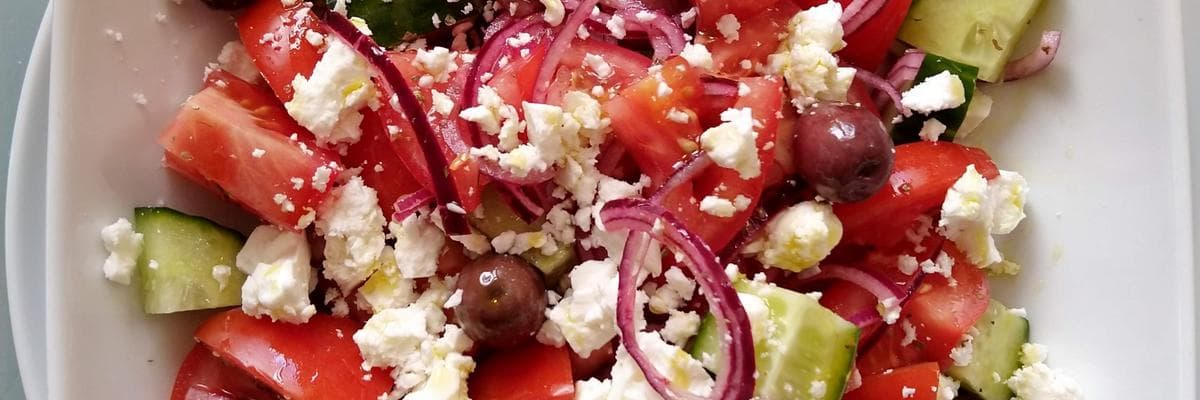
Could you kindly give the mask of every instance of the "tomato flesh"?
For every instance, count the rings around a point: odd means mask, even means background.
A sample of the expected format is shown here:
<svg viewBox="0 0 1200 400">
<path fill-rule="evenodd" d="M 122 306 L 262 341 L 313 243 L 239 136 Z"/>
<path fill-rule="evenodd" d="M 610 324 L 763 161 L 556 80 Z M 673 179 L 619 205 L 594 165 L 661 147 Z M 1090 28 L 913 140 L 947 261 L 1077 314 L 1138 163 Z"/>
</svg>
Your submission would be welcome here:
<svg viewBox="0 0 1200 400">
<path fill-rule="evenodd" d="M 888 372 L 863 377 L 862 385 L 858 388 L 845 394 L 843 400 L 936 400 L 939 383 L 939 369 L 937 363 L 923 363 L 898 369 Z"/>
<path fill-rule="evenodd" d="M 213 71 L 205 88 L 185 102 L 176 118 L 159 137 L 159 142 L 165 147 L 167 166 L 206 186 L 219 188 L 224 194 L 270 223 L 287 228 L 294 228 L 309 211 L 317 209 L 327 196 L 330 183 L 323 188 L 314 187 L 312 180 L 318 169 L 323 167 L 332 170 L 329 181 L 333 182 L 341 169 L 337 154 L 317 147 L 308 131 L 296 124 L 271 94 L 224 71 Z M 293 178 L 305 180 L 303 184 L 295 185 Z"/>
<path fill-rule="evenodd" d="M 507 349 L 494 353 L 479 363 L 469 379 L 469 397 L 476 400 L 520 400 L 524 399 L 569 400 L 574 398 L 574 385 L 569 350 L 564 347 L 555 347 L 533 342 Z"/>
<path fill-rule="evenodd" d="M 314 315 L 307 323 L 299 325 L 254 318 L 236 308 L 212 316 L 196 331 L 196 339 L 213 351 L 219 358 L 238 368 L 286 398 L 295 400 L 374 399 L 391 390 L 393 382 L 387 371 L 376 369 L 366 372 L 361 369 L 363 360 L 351 335 L 362 327 L 360 323 L 350 319 L 321 314 Z"/>
<path fill-rule="evenodd" d="M 321 57 L 319 46 L 315 46 L 307 40 L 306 33 L 312 31 L 323 34 L 325 30 L 324 26 L 310 10 L 310 6 L 303 2 L 291 7 L 284 7 L 283 2 L 275 1 L 256 1 L 236 19 L 240 38 L 251 58 L 275 93 L 281 101 L 286 102 L 292 99 L 294 92 L 291 83 L 297 75 L 310 76 L 315 66 Z"/>
<path fill-rule="evenodd" d="M 242 371 L 223 362 L 203 345 L 197 343 L 185 358 L 179 369 L 171 396 L 171 400 L 228 400 L 251 399 L 262 400 L 279 398 L 276 394 L 259 386 L 255 380 Z"/>
<path fill-rule="evenodd" d="M 362 123 L 363 133 L 361 140 L 348 147 L 343 160 L 348 168 L 361 168 L 359 175 L 365 184 L 377 191 L 379 205 L 388 219 L 394 212 L 395 201 L 402 196 L 421 190 L 423 186 L 409 173 L 405 164 L 392 147 L 386 128 L 376 113 L 363 113 L 364 119 Z"/>
<path fill-rule="evenodd" d="M 897 243 L 917 218 L 939 208 L 944 200 L 946 192 L 965 171 L 968 165 L 974 165 L 979 173 L 990 180 L 998 175 L 998 170 L 990 158 L 983 150 L 948 142 L 926 142 L 922 141 L 897 146 L 892 174 L 882 189 L 871 197 L 861 202 L 835 205 L 834 210 L 844 227 L 843 243 L 888 247 Z"/>
</svg>

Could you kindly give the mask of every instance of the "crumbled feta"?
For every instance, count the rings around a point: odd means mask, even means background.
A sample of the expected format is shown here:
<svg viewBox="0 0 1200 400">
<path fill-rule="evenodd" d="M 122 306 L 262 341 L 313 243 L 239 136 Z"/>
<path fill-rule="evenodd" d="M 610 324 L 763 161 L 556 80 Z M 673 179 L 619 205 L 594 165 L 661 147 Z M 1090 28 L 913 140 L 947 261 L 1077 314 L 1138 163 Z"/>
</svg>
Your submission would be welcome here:
<svg viewBox="0 0 1200 400">
<path fill-rule="evenodd" d="M 599 380 L 595 378 L 589 378 L 588 380 L 575 382 L 575 400 L 608 400 L 612 391 L 612 382 L 609 380 Z"/>
<path fill-rule="evenodd" d="M 900 341 L 901 346 L 907 346 L 911 344 L 915 341 L 916 337 L 915 327 L 907 318 L 902 321 L 901 327 L 904 334 L 901 343 Z"/>
<path fill-rule="evenodd" d="M 315 287 L 315 271 L 310 265 L 310 253 L 308 243 L 303 233 L 283 230 L 264 224 L 253 231 L 236 257 L 236 267 L 248 276 L 241 289 L 242 309 L 249 315 L 258 317 L 267 316 L 273 320 L 294 323 L 305 323 L 316 312 L 315 307 L 310 303 L 309 294 Z"/>
<path fill-rule="evenodd" d="M 218 291 L 223 291 L 228 284 L 229 277 L 231 276 L 232 270 L 230 266 L 226 265 L 214 265 L 211 270 L 211 275 L 218 284 Z"/>
<path fill-rule="evenodd" d="M 433 111 L 444 116 L 451 116 L 451 114 L 455 105 L 454 101 L 447 95 L 435 89 L 431 90 L 432 106 Z"/>
<path fill-rule="evenodd" d="M 982 268 L 991 266 L 1003 260 L 996 246 L 992 234 L 1006 234 L 1012 231 L 1025 216 L 1023 211 L 1028 188 L 1026 181 L 1020 174 L 1009 171 L 1001 171 L 999 177 L 990 183 L 977 171 L 974 165 L 969 165 L 964 173 L 948 191 L 941 209 L 941 217 L 938 223 L 939 233 L 953 241 L 968 257 L 972 263 Z"/>
<path fill-rule="evenodd" d="M 148 100 L 143 92 L 136 92 L 131 95 L 132 100 L 133 98 L 134 103 L 140 106 L 144 106 L 148 104 Z"/>
<path fill-rule="evenodd" d="M 261 74 L 244 46 L 240 41 L 230 41 L 223 46 L 217 58 L 219 68 L 228 72 L 247 82 L 254 83 L 260 80 Z"/>
<path fill-rule="evenodd" d="M 311 131 L 320 145 L 349 144 L 357 142 L 361 136 L 360 124 L 363 117 L 359 110 L 373 101 L 376 93 L 367 61 L 341 40 L 330 41 L 322 58 L 318 61 L 310 77 L 306 78 L 298 73 L 292 82 L 294 93 L 293 98 L 285 104 L 286 110 L 298 123 Z"/>
<path fill-rule="evenodd" d="M 557 26 L 562 23 L 565 15 L 565 8 L 563 2 L 560 0 L 540 0 L 545 9 L 543 16 L 543 20 L 552 26 Z"/>
<path fill-rule="evenodd" d="M 970 364 L 973 358 L 974 342 L 974 337 L 969 333 L 964 335 L 957 346 L 951 350 L 950 357 L 955 366 L 966 366 Z"/>
<path fill-rule="evenodd" d="M 480 129 L 486 133 L 500 137 L 499 150 L 510 150 L 516 147 L 519 143 L 517 135 L 521 128 L 518 112 L 514 106 L 506 104 L 493 87 L 484 84 L 478 91 L 478 105 L 467 108 L 459 112 L 459 117 L 465 120 L 479 124 Z"/>
<path fill-rule="evenodd" d="M 831 2 L 799 12 L 790 20 L 786 36 L 774 54 L 768 56 L 766 70 L 771 73 L 782 76 L 788 84 L 793 104 L 800 110 L 818 101 L 845 101 L 846 93 L 855 75 L 854 68 L 839 68 L 837 59 L 832 54 L 845 46 L 841 21 L 842 9 L 840 3 Z"/>
<path fill-rule="evenodd" d="M 504 40 L 507 45 L 513 48 L 520 48 L 528 44 L 533 41 L 533 36 L 526 32 L 521 32 L 517 34 Z"/>
<path fill-rule="evenodd" d="M 762 264 L 794 271 L 799 271 L 815 265 L 827 256 L 841 239 L 843 231 L 841 221 L 834 215 L 831 205 L 811 201 L 806 201 L 789 208 L 780 213 L 769 222 L 766 229 L 765 247 L 758 257 Z"/>
<path fill-rule="evenodd" d="M 738 298 L 742 305 L 746 313 L 750 323 L 752 340 L 757 343 L 768 340 L 773 334 L 775 329 L 774 323 L 770 317 L 771 311 L 765 300 L 760 296 L 744 293 L 738 293 Z"/>
<path fill-rule="evenodd" d="M 136 268 L 136 263 L 141 251 L 143 235 L 134 231 L 132 224 L 126 218 L 120 218 L 115 222 L 103 228 L 100 233 L 103 244 L 109 254 L 104 263 L 102 269 L 106 278 L 114 282 L 125 285 L 129 284 Z"/>
<path fill-rule="evenodd" d="M 683 305 L 685 301 L 691 300 L 696 288 L 696 283 L 685 275 L 678 267 L 671 267 L 664 274 L 664 282 L 662 286 L 658 286 L 652 291 L 648 291 L 649 299 L 648 303 L 650 311 L 657 314 L 664 314 L 677 309 Z"/>
<path fill-rule="evenodd" d="M 902 273 L 909 276 L 913 275 L 918 268 L 919 264 L 918 260 L 914 257 L 910 255 L 900 255 L 897 262 L 898 268 Z"/>
<path fill-rule="evenodd" d="M 605 25 L 609 30 L 611 34 L 614 38 L 619 40 L 624 38 L 626 34 L 625 23 L 624 19 L 618 15 L 613 15 Z"/>
<path fill-rule="evenodd" d="M 937 400 L 953 400 L 957 398 L 960 385 L 959 382 L 954 379 L 944 375 L 939 375 L 937 393 Z"/>
<path fill-rule="evenodd" d="M 674 107 L 673 107 L 668 110 L 666 115 L 667 119 L 673 122 L 684 124 L 688 123 L 691 119 L 691 114 L 685 111 L 680 110 Z"/>
<path fill-rule="evenodd" d="M 251 153 L 251 156 L 255 158 L 262 158 L 266 153 L 267 152 L 263 149 L 259 148 L 255 148 Z"/>
<path fill-rule="evenodd" d="M 316 168 L 313 176 L 311 180 L 313 188 L 320 192 L 324 192 L 327 190 L 329 182 L 333 173 L 333 168 L 323 165 Z"/>
<path fill-rule="evenodd" d="M 703 198 L 700 203 L 700 210 L 711 215 L 724 218 L 732 217 L 738 210 L 731 201 L 721 198 L 717 196 L 710 195 Z"/>
<path fill-rule="evenodd" d="M 756 142 L 758 134 L 754 129 L 755 125 L 751 109 L 747 107 L 738 109 L 734 108 L 727 109 L 719 115 L 723 123 L 704 131 L 700 138 L 701 146 L 707 154 L 717 165 L 738 171 L 741 179 L 750 179 L 761 175 L 761 169 Z"/>
<path fill-rule="evenodd" d="M 386 221 L 379 206 L 375 190 L 365 185 L 360 177 L 352 177 L 346 184 L 334 190 L 330 199 L 323 203 L 318 213 L 316 224 L 317 233 L 325 238 L 324 255 L 324 275 L 338 284 L 345 294 L 369 277 L 376 267 L 376 262 L 385 247 L 384 228 Z"/>
<path fill-rule="evenodd" d="M 961 79 L 948 71 L 943 71 L 942 73 L 929 77 L 902 94 L 901 103 L 910 110 L 924 114 L 929 114 L 937 111 L 957 108 L 965 103 L 965 90 Z"/>
<path fill-rule="evenodd" d="M 918 134 L 921 140 L 929 142 L 937 142 L 942 134 L 944 134 L 948 129 L 946 125 L 945 125 L 935 118 L 930 118 L 924 122 L 921 129 Z"/>
<path fill-rule="evenodd" d="M 445 244 L 445 234 L 432 222 L 430 217 L 421 213 L 412 213 L 402 221 L 394 221 L 389 224 L 389 231 L 395 238 L 394 250 L 393 255 L 401 277 L 409 279 L 420 278 L 426 278 L 434 275 L 437 269 L 439 257 Z"/>
<path fill-rule="evenodd" d="M 609 342 L 617 333 L 615 317 L 616 313 L 617 277 L 616 264 L 610 259 L 600 261 L 587 261 L 573 268 L 568 276 L 571 286 L 557 305 L 546 312 L 547 319 L 555 323 L 566 341 L 576 353 L 585 356 Z"/>
<path fill-rule="evenodd" d="M 879 304 L 879 312 L 885 323 L 890 325 L 895 323 L 899 319 L 901 311 L 900 303 L 898 299 L 894 297 L 889 297 L 881 300 Z"/>
<path fill-rule="evenodd" d="M 593 71 L 597 78 L 603 80 L 613 76 L 614 71 L 610 64 L 605 61 L 601 56 L 590 53 L 586 53 L 584 59 L 584 63 Z"/>
<path fill-rule="evenodd" d="M 739 39 L 740 35 L 739 33 L 741 25 L 737 18 L 732 14 L 724 14 L 717 20 L 717 29 L 724 39 L 726 43 L 731 43 Z"/>
<path fill-rule="evenodd" d="M 691 43 L 685 45 L 680 54 L 691 66 L 705 70 L 712 71 L 714 67 L 714 62 L 711 54 L 707 47 L 702 44 L 689 44 Z"/>
<path fill-rule="evenodd" d="M 822 399 L 826 397 L 827 391 L 827 383 L 823 380 L 815 380 L 810 383 L 809 392 L 810 396 L 814 399 Z"/>
<path fill-rule="evenodd" d="M 696 312 L 692 311 L 683 312 L 675 310 L 670 310 L 668 318 L 661 332 L 664 339 L 669 342 L 681 346 L 686 344 L 688 340 L 697 333 L 701 321 L 699 316 Z"/>
<path fill-rule="evenodd" d="M 439 83 L 448 81 L 452 73 L 458 70 L 459 66 L 455 61 L 457 54 L 444 47 L 434 47 L 428 50 L 423 49 L 418 49 L 413 61 L 413 66 L 432 77 L 433 81 Z"/>
<path fill-rule="evenodd" d="M 901 392 L 902 398 L 913 398 L 916 393 L 916 388 L 905 386 L 901 387 Z"/>
<path fill-rule="evenodd" d="M 1022 345 L 1022 360 L 1023 367 L 1014 372 L 1012 376 L 1006 381 L 1007 386 L 1012 389 L 1018 400 L 1083 400 L 1083 395 L 1075 380 L 1057 370 L 1049 368 L 1045 363 L 1045 347 L 1033 344 Z"/>
<path fill-rule="evenodd" d="M 359 297 L 364 302 L 376 313 L 389 308 L 399 308 L 407 306 L 417 299 L 414 280 L 405 278 L 400 273 L 395 257 L 384 256 L 379 258 L 376 271 L 357 291 Z M 393 254 L 393 249 L 385 246 L 384 254 Z"/>
<path fill-rule="evenodd" d="M 681 348 L 665 342 L 657 333 L 639 332 L 636 339 L 656 369 L 661 373 L 677 388 L 696 396 L 707 397 L 711 392 L 714 385 L 713 379 L 699 362 Z M 611 373 L 611 386 L 613 393 L 608 394 L 610 399 L 655 399 L 660 398 L 646 380 L 641 370 L 622 345 L 617 351 L 616 360 Z"/>
</svg>

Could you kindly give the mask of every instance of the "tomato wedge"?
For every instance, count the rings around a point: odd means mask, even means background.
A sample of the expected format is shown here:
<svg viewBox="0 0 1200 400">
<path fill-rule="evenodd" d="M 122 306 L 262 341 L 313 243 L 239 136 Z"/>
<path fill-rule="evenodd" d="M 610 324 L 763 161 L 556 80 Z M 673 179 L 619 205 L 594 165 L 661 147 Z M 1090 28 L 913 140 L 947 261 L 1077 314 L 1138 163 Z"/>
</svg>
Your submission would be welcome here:
<svg viewBox="0 0 1200 400">
<path fill-rule="evenodd" d="M 476 400 L 521 400 L 528 399 L 551 400 L 569 400 L 574 398 L 574 387 L 569 350 L 564 347 L 554 347 L 535 342 L 530 342 L 524 345 L 507 349 L 494 353 L 479 363 L 469 379 L 469 398 Z"/>
<path fill-rule="evenodd" d="M 286 102 L 292 98 L 294 93 L 291 83 L 297 75 L 309 76 L 320 59 L 320 46 L 311 43 L 305 35 L 309 32 L 323 33 L 327 30 L 311 11 L 309 2 L 296 2 L 295 6 L 285 7 L 281 1 L 256 1 L 236 19 L 240 38 L 251 58 L 281 101 Z"/>
<path fill-rule="evenodd" d="M 911 321 L 915 328 L 918 341 L 922 342 L 926 360 L 947 363 L 950 352 L 970 329 L 986 311 L 989 301 L 989 289 L 986 279 L 986 272 L 972 264 L 950 241 L 943 246 L 944 251 L 955 260 L 950 279 L 937 275 L 929 275 L 917 289 L 913 296 L 905 307 L 904 313 Z"/>
<path fill-rule="evenodd" d="M 165 147 L 167 166 L 208 187 L 216 188 L 266 221 L 285 228 L 295 228 L 308 212 L 317 209 L 327 196 L 330 183 L 314 186 L 313 178 L 319 168 L 331 169 L 328 182 L 333 182 L 341 168 L 337 154 L 316 147 L 311 134 L 292 120 L 278 101 L 271 94 L 224 71 L 214 71 L 209 77 L 205 88 L 185 101 L 174 121 L 160 135 L 159 142 Z M 302 184 L 293 183 L 293 179 L 303 180 Z"/>
<path fill-rule="evenodd" d="M 762 11 L 746 18 L 739 17 L 741 27 L 738 40 L 727 42 L 720 33 L 714 30 L 701 30 L 702 34 L 699 41 L 705 42 L 712 55 L 716 69 L 724 74 L 732 76 L 745 76 L 755 73 L 755 67 L 765 64 L 768 56 L 776 51 L 790 20 L 801 8 L 789 0 L 776 2 Z M 734 0 L 726 3 L 739 3 Z M 743 61 L 749 61 L 746 66 Z"/>
<path fill-rule="evenodd" d="M 379 205 L 389 219 L 393 213 L 395 201 L 401 196 L 421 190 L 423 187 L 409 172 L 404 162 L 393 149 L 384 125 L 376 113 L 363 113 L 364 119 L 362 124 L 363 134 L 359 142 L 349 146 L 343 160 L 347 168 L 361 168 L 360 176 L 366 185 L 377 190 Z"/>
<path fill-rule="evenodd" d="M 889 247 L 897 243 L 917 218 L 939 208 L 944 200 L 946 192 L 965 171 L 968 165 L 974 165 L 980 174 L 989 179 L 998 176 L 998 170 L 988 155 L 983 150 L 948 142 L 927 142 L 923 141 L 896 146 L 894 167 L 887 184 L 873 196 L 861 202 L 835 205 L 834 210 L 844 226 L 843 242 L 853 244 Z"/>
<path fill-rule="evenodd" d="M 213 355 L 212 351 L 201 344 L 196 344 L 185 358 L 179 369 L 171 395 L 171 400 L 196 400 L 279 399 L 278 395 L 258 385 L 256 381 L 244 372 L 227 364 Z"/>
<path fill-rule="evenodd" d="M 893 370 L 893 371 L 863 377 L 862 386 L 845 394 L 842 400 L 936 400 L 939 386 L 939 369 L 937 363 L 923 363 Z"/>
<path fill-rule="evenodd" d="M 285 398 L 296 400 L 375 399 L 391 390 L 393 381 L 387 372 L 376 368 L 364 373 L 361 367 L 363 360 L 351 335 L 361 327 L 361 323 L 348 319 L 322 314 L 314 315 L 306 324 L 298 325 L 255 318 L 247 315 L 239 309 L 232 309 L 215 315 L 202 324 L 196 333 L 196 339 L 223 360 L 239 368 Z"/>
</svg>

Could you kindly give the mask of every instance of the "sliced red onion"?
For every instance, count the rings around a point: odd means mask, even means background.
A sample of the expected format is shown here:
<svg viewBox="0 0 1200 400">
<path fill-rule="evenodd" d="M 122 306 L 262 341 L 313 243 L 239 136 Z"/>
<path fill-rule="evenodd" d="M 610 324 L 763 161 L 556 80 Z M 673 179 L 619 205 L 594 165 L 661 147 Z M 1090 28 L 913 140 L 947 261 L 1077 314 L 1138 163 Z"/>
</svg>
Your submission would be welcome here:
<svg viewBox="0 0 1200 400">
<path fill-rule="evenodd" d="M 597 159 L 596 166 L 597 170 L 603 174 L 609 176 L 617 176 L 616 171 L 622 159 L 628 150 L 620 141 L 610 140 L 604 146 Z"/>
<path fill-rule="evenodd" d="M 640 10 L 626 9 L 619 13 L 628 25 L 636 25 L 646 32 L 651 45 L 654 50 L 654 60 L 661 60 L 679 53 L 687 43 L 684 30 L 671 18 L 657 11 L 644 9 Z M 644 22 L 638 17 L 638 13 L 649 13 L 653 17 Z"/>
<path fill-rule="evenodd" d="M 534 85 L 534 90 L 531 97 L 531 102 L 544 104 L 548 88 L 559 65 L 570 43 L 576 38 L 578 29 L 587 19 L 598 0 L 582 0 L 579 5 L 560 26 L 557 35 L 551 43 L 536 77 Z"/>
<path fill-rule="evenodd" d="M 715 76 L 703 76 L 701 79 L 705 97 L 719 97 L 737 99 L 739 88 L 736 80 Z"/>
<path fill-rule="evenodd" d="M 523 187 L 515 184 L 504 182 L 499 182 L 497 188 L 500 192 L 500 196 L 513 211 L 517 213 L 519 217 L 527 223 L 531 223 L 545 214 L 545 208 L 541 206 L 538 202 L 532 199 L 524 192 Z"/>
<path fill-rule="evenodd" d="M 853 0 L 845 9 L 842 15 L 841 21 L 843 25 L 844 35 L 850 35 L 859 29 L 863 24 L 871 19 L 882 7 L 886 2 L 886 0 Z"/>
<path fill-rule="evenodd" d="M 626 199 L 607 202 L 599 215 L 605 227 L 611 230 L 626 229 L 630 231 L 619 267 L 619 277 L 617 307 L 617 322 L 625 348 L 656 392 L 666 400 L 683 399 L 698 399 L 702 397 L 674 388 L 670 381 L 657 370 L 636 339 L 637 329 L 635 321 L 637 278 L 651 237 L 661 242 L 671 251 L 684 256 L 684 264 L 700 286 L 701 293 L 708 297 L 708 304 L 717 324 L 723 357 L 717 371 L 716 383 L 708 399 L 737 400 L 750 399 L 754 386 L 755 363 L 753 342 L 748 318 L 738 296 L 710 248 L 697 236 L 689 232 L 675 216 L 661 206 L 644 199 Z"/>
<path fill-rule="evenodd" d="M 854 324 L 861 329 L 868 327 L 868 326 L 876 324 L 882 321 L 882 318 L 877 310 L 869 307 L 858 312 L 850 316 L 846 319 L 849 322 Z"/>
<path fill-rule="evenodd" d="M 720 259 L 722 263 L 731 263 L 742 258 L 742 250 L 747 246 L 760 238 L 769 218 L 768 214 L 760 208 L 756 210 L 747 221 L 746 225 L 720 253 Z M 809 267 L 806 271 L 814 269 Z"/>
<path fill-rule="evenodd" d="M 402 221 L 417 210 L 427 205 L 436 198 L 433 194 L 424 189 L 421 189 L 415 192 L 400 196 L 394 203 L 394 212 L 392 218 L 393 221 Z"/>
<path fill-rule="evenodd" d="M 662 199 L 684 183 L 692 180 L 710 166 L 714 162 L 702 151 L 697 151 L 690 154 L 687 159 L 681 161 L 679 166 L 675 168 L 675 172 L 656 190 L 650 198 L 650 202 L 661 203 Z"/>
<path fill-rule="evenodd" d="M 832 279 L 842 280 L 858 286 L 875 296 L 879 302 L 889 298 L 893 298 L 897 301 L 903 301 L 909 295 L 902 288 L 882 277 L 864 270 L 840 265 L 822 265 L 820 273 L 809 279 L 813 281 Z"/>
<path fill-rule="evenodd" d="M 1035 74 L 1046 68 L 1055 58 L 1057 54 L 1061 39 L 1061 31 L 1045 31 L 1042 35 L 1040 44 L 1038 48 L 1032 52 L 1022 57 L 1007 64 L 1003 81 L 1011 81 L 1021 79 Z"/>
<path fill-rule="evenodd" d="M 905 117 L 911 116 L 911 111 L 901 103 L 901 95 L 896 87 L 892 85 L 886 80 L 866 70 L 856 68 L 856 79 L 860 79 L 865 83 L 873 88 L 881 91 L 886 94 L 891 100 L 896 109 Z"/>
<path fill-rule="evenodd" d="M 897 91 L 904 90 L 908 85 L 914 81 L 925 58 L 925 52 L 915 49 L 909 49 L 900 57 L 896 61 L 885 78 Z M 890 101 L 888 94 L 882 92 L 875 94 L 874 101 L 878 107 L 882 107 Z"/>
<path fill-rule="evenodd" d="M 407 80 L 399 70 L 388 58 L 384 49 L 379 46 L 368 36 L 364 34 L 344 16 L 336 12 L 332 12 L 326 7 L 319 5 L 312 8 L 329 27 L 331 31 L 347 42 L 369 61 L 379 73 L 382 78 L 379 83 L 385 86 L 396 96 L 400 109 L 395 111 L 408 118 L 430 171 L 436 197 L 446 232 L 452 235 L 466 234 L 471 233 L 464 215 L 447 211 L 445 206 L 450 203 L 462 204 L 449 175 L 449 166 L 437 142 L 437 138 L 421 105 L 407 84 Z M 392 107 L 389 102 L 383 102 L 388 107 Z"/>
</svg>

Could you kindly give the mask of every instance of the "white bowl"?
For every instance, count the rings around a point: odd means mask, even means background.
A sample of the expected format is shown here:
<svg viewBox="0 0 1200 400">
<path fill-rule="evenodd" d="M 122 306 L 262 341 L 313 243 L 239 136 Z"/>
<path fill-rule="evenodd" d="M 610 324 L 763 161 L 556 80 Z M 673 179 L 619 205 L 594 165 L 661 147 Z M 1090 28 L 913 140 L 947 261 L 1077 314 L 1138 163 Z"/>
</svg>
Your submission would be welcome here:
<svg viewBox="0 0 1200 400">
<path fill-rule="evenodd" d="M 1052 25 L 1065 31 L 1060 59 L 1045 73 L 1025 81 L 983 89 L 997 99 L 993 115 L 969 141 L 987 148 L 1004 168 L 1022 172 L 1032 184 L 1028 221 L 1001 247 L 1025 268 L 1018 278 L 996 280 L 997 296 L 1008 305 L 1028 308 L 1035 340 L 1051 347 L 1051 363 L 1078 379 L 1090 399 L 1195 399 L 1194 314 L 1190 178 L 1180 8 L 1180 1 L 1049 0 L 1030 32 Z M 97 235 L 101 227 L 141 205 L 165 204 L 242 227 L 252 222 L 245 215 L 160 167 L 161 148 L 153 141 L 183 99 L 199 87 L 202 68 L 235 33 L 228 16 L 205 10 L 199 1 L 141 0 L 103 1 L 59 0 L 54 13 L 46 217 L 47 341 L 49 398 L 158 399 L 166 397 L 180 359 L 190 346 L 190 333 L 205 313 L 158 316 L 143 315 L 133 289 L 105 281 L 99 269 L 105 256 Z M 144 94 L 149 103 L 141 107 L 133 101 L 134 92 Z M 105 30 L 119 31 L 124 39 L 117 43 Z M 167 15 L 166 23 L 155 22 L 159 11 Z"/>
</svg>

